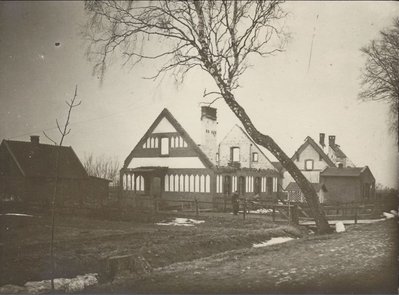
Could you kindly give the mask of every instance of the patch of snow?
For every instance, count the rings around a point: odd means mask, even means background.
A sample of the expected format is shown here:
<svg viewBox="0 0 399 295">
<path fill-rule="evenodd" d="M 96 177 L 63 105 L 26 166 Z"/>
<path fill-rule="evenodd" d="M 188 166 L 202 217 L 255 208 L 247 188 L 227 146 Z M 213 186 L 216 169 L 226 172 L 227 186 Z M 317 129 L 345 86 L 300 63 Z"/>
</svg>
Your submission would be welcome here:
<svg viewBox="0 0 399 295">
<path fill-rule="evenodd" d="M 196 224 L 200 224 L 205 222 L 206 221 L 186 218 L 175 218 L 175 219 L 169 222 L 165 222 L 155 223 L 158 225 L 166 225 L 183 226 L 195 226 Z"/>
<path fill-rule="evenodd" d="M 248 211 L 251 213 L 260 214 L 264 214 L 271 213 L 274 211 L 271 209 L 260 208 L 260 209 Z"/>
<path fill-rule="evenodd" d="M 386 219 L 390 219 L 395 217 L 395 215 L 391 213 L 383 212 L 383 214 Z"/>
<path fill-rule="evenodd" d="M 33 215 L 18 213 L 7 213 L 3 214 L 0 214 L 0 216 L 17 216 L 30 217 L 34 217 Z"/>
<path fill-rule="evenodd" d="M 390 213 L 396 216 L 398 216 L 398 212 L 395 210 L 391 210 Z"/>
<path fill-rule="evenodd" d="M 278 244 L 287 242 L 294 239 L 290 237 L 275 237 L 277 238 L 272 238 L 269 240 L 261 243 L 253 244 L 253 247 L 257 248 L 260 247 L 264 247 L 276 244 Z"/>
<path fill-rule="evenodd" d="M 335 224 L 336 230 L 336 232 L 345 232 L 345 227 L 343 222 L 341 221 L 340 221 Z"/>
<path fill-rule="evenodd" d="M 58 278 L 54 279 L 54 287 L 56 291 L 63 291 L 69 293 L 82 291 L 85 288 L 89 286 L 96 285 L 98 282 L 98 273 L 88 273 L 90 274 L 80 275 L 74 278 Z M 0 288 L 0 293 L 8 293 L 9 290 L 11 294 L 15 292 L 11 292 L 14 291 L 20 293 L 38 294 L 43 293 L 47 293 L 51 291 L 51 280 L 45 280 L 41 281 L 32 281 L 25 283 L 24 287 L 12 285 L 6 285 Z"/>
</svg>

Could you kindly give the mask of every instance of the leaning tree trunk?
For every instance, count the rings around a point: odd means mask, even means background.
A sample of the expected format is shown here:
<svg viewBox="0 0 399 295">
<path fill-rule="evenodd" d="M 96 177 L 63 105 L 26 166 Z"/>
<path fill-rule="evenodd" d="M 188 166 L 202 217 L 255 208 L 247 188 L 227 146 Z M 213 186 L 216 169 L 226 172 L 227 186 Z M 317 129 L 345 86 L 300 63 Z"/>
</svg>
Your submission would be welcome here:
<svg viewBox="0 0 399 295">
<path fill-rule="evenodd" d="M 279 160 L 283 167 L 287 170 L 297 183 L 305 197 L 315 221 L 318 233 L 321 234 L 330 232 L 330 228 L 324 212 L 320 205 L 317 194 L 313 187 L 293 162 L 275 142 L 272 138 L 259 132 L 254 126 L 244 109 L 237 102 L 231 91 L 230 85 L 238 67 L 239 62 L 238 59 L 239 53 L 234 51 L 236 44 L 232 43 L 231 45 L 233 49 L 235 60 L 232 69 L 228 72 L 227 83 L 224 79 L 216 62 L 214 62 L 213 57 L 210 53 L 205 31 L 205 20 L 201 5 L 198 1 L 194 1 L 194 5 L 198 18 L 198 39 L 201 46 L 197 49 L 205 68 L 214 79 L 218 87 L 223 98 L 229 107 L 242 123 L 249 136 L 258 144 L 266 148 Z M 235 35 L 234 26 L 230 32 L 233 40 Z"/>
<path fill-rule="evenodd" d="M 290 174 L 296 182 L 304 195 L 316 224 L 318 234 L 322 234 L 330 232 L 331 230 L 322 207 L 320 206 L 319 199 L 315 190 L 313 187 L 294 163 L 276 143 L 270 136 L 260 133 L 254 126 L 246 112 L 242 106 L 238 104 L 233 95 L 221 77 L 214 73 L 213 76 L 221 92 L 222 96 L 229 107 L 242 123 L 245 129 L 253 140 L 258 144 L 266 148 L 279 160 L 282 165 Z"/>
</svg>

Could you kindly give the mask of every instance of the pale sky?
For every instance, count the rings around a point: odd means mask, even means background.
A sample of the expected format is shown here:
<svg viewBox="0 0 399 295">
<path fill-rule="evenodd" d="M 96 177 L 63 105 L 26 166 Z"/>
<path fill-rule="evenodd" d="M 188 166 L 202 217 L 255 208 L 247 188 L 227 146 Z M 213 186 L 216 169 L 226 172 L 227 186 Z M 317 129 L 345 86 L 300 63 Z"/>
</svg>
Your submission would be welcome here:
<svg viewBox="0 0 399 295">
<path fill-rule="evenodd" d="M 42 129 L 56 138 L 55 119 L 63 120 L 66 110 L 65 100 L 71 99 L 76 83 L 82 104 L 72 115 L 72 130 L 64 144 L 72 146 L 81 159 L 87 154 L 114 156 L 122 163 L 162 109 L 167 107 L 188 132 L 196 139 L 200 113 L 199 105 L 205 88 L 209 90 L 216 89 L 208 76 L 199 72 L 190 73 L 182 85 L 177 85 L 168 77 L 156 82 L 141 78 L 155 73 L 156 64 L 146 63 L 133 68 L 121 68 L 117 58 L 106 74 L 104 82 L 101 86 L 98 77 L 92 75 L 92 66 L 85 58 L 85 45 L 79 33 L 85 21 L 85 15 L 82 2 L 0 2 L 0 139 L 29 140 L 29 135 L 41 135 L 41 142 L 51 143 L 42 135 Z M 379 31 L 392 24 L 392 18 L 399 15 L 399 4 L 395 2 L 370 2 L 311 1 L 307 2 L 288 2 L 282 5 L 289 14 L 286 20 L 286 30 L 292 36 L 284 52 L 271 57 L 254 59 L 253 65 L 241 79 L 241 87 L 235 95 L 245 108 L 260 131 L 273 137 L 290 157 L 309 134 L 317 141 L 319 132 L 337 136 L 336 141 L 356 166 L 368 165 L 378 182 L 391 187 L 397 187 L 398 154 L 394 138 L 388 131 L 388 107 L 382 102 L 361 103 L 357 99 L 360 87 L 360 70 L 366 59 L 361 55 L 360 48 L 379 36 Z M 218 110 L 219 129 L 218 136 L 221 140 L 233 124 L 239 123 L 221 100 L 214 105 Z M 311 60 L 308 68 L 313 33 L 313 47 Z"/>
</svg>

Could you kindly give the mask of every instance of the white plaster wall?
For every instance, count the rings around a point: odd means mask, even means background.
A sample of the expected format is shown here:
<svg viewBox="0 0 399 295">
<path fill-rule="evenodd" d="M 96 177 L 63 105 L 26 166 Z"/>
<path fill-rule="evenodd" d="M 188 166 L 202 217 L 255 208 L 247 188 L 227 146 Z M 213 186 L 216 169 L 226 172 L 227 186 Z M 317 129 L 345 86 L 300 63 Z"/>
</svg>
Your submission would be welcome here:
<svg viewBox="0 0 399 295">
<path fill-rule="evenodd" d="M 308 145 L 299 156 L 299 161 L 296 159 L 294 159 L 294 162 L 299 169 L 301 170 L 305 170 L 305 160 L 309 159 L 313 159 L 314 161 L 314 170 L 322 170 L 328 166 L 328 164 L 323 160 L 325 159 L 320 160 L 320 157 L 317 151 L 310 145 Z"/>
<path fill-rule="evenodd" d="M 152 133 L 164 133 L 173 132 L 177 132 L 175 128 L 173 126 L 166 118 L 162 118 L 158 125 L 155 128 Z"/>
<path fill-rule="evenodd" d="M 240 147 L 240 159 L 241 167 L 261 169 L 275 169 L 274 165 L 265 157 L 257 146 L 253 144 L 238 126 L 234 126 L 230 132 L 226 136 L 222 141 L 219 148 L 220 166 L 227 166 L 230 161 L 230 147 Z M 253 152 L 258 152 L 258 162 L 253 162 L 251 157 Z"/>
</svg>

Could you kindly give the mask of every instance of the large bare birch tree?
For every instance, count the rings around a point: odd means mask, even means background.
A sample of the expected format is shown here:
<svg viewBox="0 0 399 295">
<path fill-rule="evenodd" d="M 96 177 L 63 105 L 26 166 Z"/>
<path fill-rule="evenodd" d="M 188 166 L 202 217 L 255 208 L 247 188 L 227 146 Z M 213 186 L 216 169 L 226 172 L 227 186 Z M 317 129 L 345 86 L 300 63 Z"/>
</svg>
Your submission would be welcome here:
<svg viewBox="0 0 399 295">
<path fill-rule="evenodd" d="M 380 32 L 380 38 L 376 40 L 372 40 L 369 44 L 361 49 L 362 53 L 367 57 L 366 62 L 362 72 L 362 79 L 361 83 L 362 89 L 359 94 L 359 98 L 364 101 L 380 101 L 389 104 L 391 119 L 390 126 L 390 130 L 396 137 L 399 144 L 398 129 L 399 90 L 399 16 L 393 20 L 393 26 L 385 29 Z"/>
<path fill-rule="evenodd" d="M 203 94 L 211 100 L 221 97 L 241 122 L 248 133 L 256 143 L 268 149 L 281 163 L 297 182 L 305 196 L 317 225 L 318 233 L 326 233 L 330 229 L 324 213 L 320 205 L 316 192 L 298 168 L 270 136 L 261 133 L 254 125 L 243 107 L 238 103 L 234 93 L 239 85 L 239 79 L 248 68 L 250 56 L 268 56 L 283 49 L 279 40 L 284 36 L 277 25 L 286 16 L 281 7 L 281 1 L 220 1 L 204 0 L 200 1 L 129 1 L 125 2 L 109 1 L 85 1 L 85 8 L 89 18 L 84 33 L 89 42 L 88 57 L 94 64 L 94 72 L 103 77 L 112 56 L 116 54 L 125 57 L 125 61 L 133 65 L 145 60 L 161 60 L 165 62 L 157 71 L 152 78 L 156 78 L 166 73 L 172 74 L 181 81 L 190 70 L 198 68 L 209 74 L 215 83 L 215 90 Z M 154 39 L 162 40 L 162 46 L 152 46 Z"/>
</svg>

